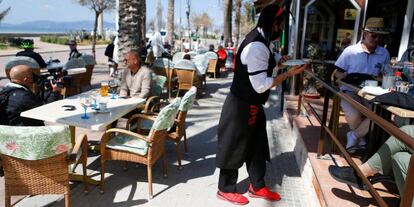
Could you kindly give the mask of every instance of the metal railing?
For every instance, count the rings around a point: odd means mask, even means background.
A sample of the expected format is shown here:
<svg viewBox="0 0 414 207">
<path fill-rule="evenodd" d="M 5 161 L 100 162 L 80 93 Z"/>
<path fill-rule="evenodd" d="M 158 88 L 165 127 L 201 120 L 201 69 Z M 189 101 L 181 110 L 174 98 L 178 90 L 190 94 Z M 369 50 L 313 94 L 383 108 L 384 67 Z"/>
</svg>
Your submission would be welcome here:
<svg viewBox="0 0 414 207">
<path fill-rule="evenodd" d="M 299 99 L 299 105 L 302 102 L 307 105 L 309 110 L 316 118 L 321 125 L 321 131 L 318 146 L 317 154 L 319 158 L 323 154 L 324 144 L 324 140 L 327 134 L 338 148 L 350 166 L 354 169 L 365 185 L 367 185 L 368 189 L 371 194 L 382 207 L 386 207 L 388 206 L 370 182 L 363 174 L 344 147 L 342 145 L 334 133 L 327 125 L 327 118 L 330 98 L 329 95 L 325 95 L 322 117 L 321 118 L 314 108 L 307 102 L 305 97 Z M 414 139 L 394 125 L 379 116 L 372 111 L 353 99 L 348 95 L 338 90 L 318 77 L 310 70 L 305 70 L 306 73 L 317 81 L 332 94 L 349 103 L 354 108 L 391 135 L 398 139 L 410 148 L 414 150 Z M 406 179 L 404 189 L 404 193 L 401 197 L 400 207 L 410 207 L 413 200 L 414 192 L 414 155 L 411 155 Z"/>
</svg>

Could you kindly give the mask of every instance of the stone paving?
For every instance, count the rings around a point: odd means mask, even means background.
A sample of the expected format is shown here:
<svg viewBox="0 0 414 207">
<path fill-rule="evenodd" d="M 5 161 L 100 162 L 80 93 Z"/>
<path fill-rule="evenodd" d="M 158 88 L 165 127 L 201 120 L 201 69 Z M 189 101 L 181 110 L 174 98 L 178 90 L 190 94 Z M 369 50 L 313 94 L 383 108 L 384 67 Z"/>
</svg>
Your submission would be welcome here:
<svg viewBox="0 0 414 207">
<path fill-rule="evenodd" d="M 172 142 L 167 142 L 168 178 L 163 178 L 161 165 L 160 161 L 153 168 L 153 181 L 154 199 L 148 200 L 148 191 L 146 167 L 141 165 L 130 164 L 127 171 L 122 170 L 122 162 L 112 161 L 107 163 L 106 184 L 106 192 L 100 195 L 98 186 L 89 185 L 89 193 L 85 196 L 82 191 L 82 185 L 77 183 L 72 184 L 71 197 L 72 206 L 83 206 L 87 207 L 102 206 L 114 207 L 135 206 L 171 207 L 180 206 L 235 206 L 216 198 L 218 175 L 219 171 L 215 167 L 215 159 L 217 140 L 216 130 L 223 102 L 229 90 L 232 78 L 230 74 L 229 77 L 207 80 L 208 84 L 203 96 L 196 101 L 193 108 L 189 112 L 187 118 L 187 128 L 189 152 L 183 156 L 183 170 L 178 170 L 177 165 L 175 147 Z M 259 199 L 250 198 L 250 203 L 246 206 L 318 206 L 319 204 L 310 184 L 303 179 L 296 163 L 294 152 L 296 142 L 292 135 L 290 126 L 280 109 L 279 90 L 273 90 L 269 102 L 265 108 L 268 120 L 267 125 L 269 144 L 271 151 L 271 162 L 268 166 L 266 177 L 266 181 L 270 188 L 279 192 L 283 199 L 278 202 L 270 202 Z M 48 196 L 35 196 L 26 198 L 15 205 L 19 207 L 34 206 L 48 206 L 53 207 L 64 206 L 63 196 Z M 88 173 L 98 180 L 100 167 L 99 156 L 90 154 Z M 109 78 L 106 66 L 98 65 L 94 72 L 93 85 Z M 248 187 L 248 175 L 244 165 L 239 171 L 239 183 L 238 187 L 241 192 L 246 192 Z M 87 133 L 89 140 L 99 140 L 102 132 L 93 132 L 80 129 L 77 133 Z M 0 177 L 0 200 L 4 200 L 4 180 Z M 118 126 L 123 126 L 121 121 Z"/>
</svg>

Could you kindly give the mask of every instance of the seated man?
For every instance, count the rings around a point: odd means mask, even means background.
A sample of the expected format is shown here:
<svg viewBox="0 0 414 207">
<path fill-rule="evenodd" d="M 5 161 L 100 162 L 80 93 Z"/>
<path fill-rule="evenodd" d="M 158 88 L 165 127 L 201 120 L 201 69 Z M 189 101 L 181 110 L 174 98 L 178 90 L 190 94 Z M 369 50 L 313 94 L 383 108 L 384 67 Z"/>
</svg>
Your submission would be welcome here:
<svg viewBox="0 0 414 207">
<path fill-rule="evenodd" d="M 17 65 L 10 69 L 10 78 L 11 82 L 7 84 L 4 88 L 0 93 L 0 96 L 2 100 L 2 108 L 0 111 L 2 111 L 2 118 L 1 123 L 2 125 L 21 126 L 40 126 L 44 125 L 42 121 L 21 117 L 20 114 L 22 112 L 39 106 L 44 103 L 40 97 L 33 93 L 30 89 L 33 84 L 33 74 L 32 70 L 29 66 L 23 65 Z M 53 93 L 47 98 L 46 102 L 51 102 L 57 100 L 61 97 L 59 88 L 54 84 L 51 83 Z"/>
<path fill-rule="evenodd" d="M 338 71 L 335 75 L 338 79 L 343 79 L 348 75 L 354 73 L 359 73 L 374 76 L 378 76 L 384 66 L 388 65 L 390 61 L 390 57 L 388 51 L 379 45 L 382 34 L 388 34 L 384 27 L 384 22 L 382 18 L 378 18 L 372 17 L 367 20 L 365 27 L 363 30 L 363 39 L 359 43 L 347 47 L 334 64 Z M 341 102 L 341 106 L 343 110 L 348 124 L 351 130 L 347 134 L 347 141 L 346 148 L 349 152 L 353 152 L 358 147 L 366 144 L 364 137 L 369 132 L 369 119 L 365 118 L 362 114 L 355 109 L 346 101 L 342 100 Z M 369 103 L 355 93 L 355 92 L 342 85 L 341 90 L 355 100 L 368 107 L 369 107 Z"/>
<path fill-rule="evenodd" d="M 21 42 L 21 48 L 25 49 L 24 50 L 17 53 L 16 56 L 25 56 L 33 58 L 38 64 L 39 64 L 40 68 L 46 68 L 47 66 L 45 62 L 39 53 L 34 52 L 34 45 L 33 40 L 29 39 L 26 39 Z"/>
<path fill-rule="evenodd" d="M 120 96 L 128 96 L 142 98 L 147 98 L 150 94 L 152 78 L 151 71 L 148 67 L 140 65 L 140 54 L 136 51 L 131 51 L 127 53 L 127 54 L 123 62 L 127 65 L 127 69 L 124 73 L 123 81 L 121 85 Z"/>
<path fill-rule="evenodd" d="M 409 165 L 410 158 L 414 150 L 410 148 L 396 138 L 391 136 L 379 149 L 369 160 L 359 166 L 358 166 L 362 173 L 367 177 L 372 176 L 378 173 L 385 175 L 392 175 L 395 179 L 400 195 L 403 195 L 405 181 Z M 332 165 L 329 168 L 329 172 L 333 178 L 340 182 L 348 184 L 360 189 L 366 189 L 361 180 L 357 175 L 353 168 L 348 166 L 346 167 L 340 167 Z M 408 125 L 400 128 L 403 131 L 412 137 L 414 136 L 414 125 Z M 414 201 L 411 205 L 414 207 Z"/>
</svg>

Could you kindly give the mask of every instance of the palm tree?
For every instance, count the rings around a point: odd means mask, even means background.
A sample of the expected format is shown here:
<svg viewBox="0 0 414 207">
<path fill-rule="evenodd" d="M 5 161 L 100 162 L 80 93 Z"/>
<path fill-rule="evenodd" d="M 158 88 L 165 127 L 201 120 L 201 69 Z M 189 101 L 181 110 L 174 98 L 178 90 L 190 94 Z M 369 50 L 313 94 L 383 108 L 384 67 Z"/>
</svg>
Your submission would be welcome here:
<svg viewBox="0 0 414 207">
<path fill-rule="evenodd" d="M 224 0 L 224 23 L 223 21 L 224 29 L 224 44 L 227 45 L 227 41 L 231 41 L 232 35 L 232 7 L 233 1 L 231 0 Z"/>
<path fill-rule="evenodd" d="M 2 20 L 10 10 L 11 8 L 10 7 L 5 10 L 0 12 L 0 21 L 2 21 Z M 3 0 L 0 0 L 0 4 L 2 1 Z"/>
<path fill-rule="evenodd" d="M 174 5 L 175 1 L 173 0 L 169 0 L 168 3 L 168 15 L 167 20 L 168 18 L 167 29 L 168 31 L 167 35 L 167 39 L 170 45 L 173 45 L 174 39 Z"/>
<path fill-rule="evenodd" d="M 236 47 L 237 47 L 239 43 L 240 31 L 241 14 L 241 12 L 242 0 L 235 0 L 235 19 L 236 29 L 235 31 L 236 41 L 234 45 Z"/>
<path fill-rule="evenodd" d="M 92 10 L 95 12 L 95 18 L 93 31 L 92 44 L 92 52 L 94 57 L 96 57 L 95 53 L 96 53 L 95 49 L 96 45 L 97 32 L 98 20 L 99 17 L 105 10 L 112 9 L 114 8 L 116 4 L 116 0 L 78 0 L 79 3 L 83 6 L 87 6 Z"/>
<path fill-rule="evenodd" d="M 124 54 L 131 50 L 138 50 L 142 46 L 140 41 L 145 40 L 146 26 L 146 6 L 145 1 L 141 0 L 119 0 L 119 8 L 118 12 L 119 18 L 119 24 L 118 36 L 119 44 L 119 58 L 122 59 Z"/>
</svg>

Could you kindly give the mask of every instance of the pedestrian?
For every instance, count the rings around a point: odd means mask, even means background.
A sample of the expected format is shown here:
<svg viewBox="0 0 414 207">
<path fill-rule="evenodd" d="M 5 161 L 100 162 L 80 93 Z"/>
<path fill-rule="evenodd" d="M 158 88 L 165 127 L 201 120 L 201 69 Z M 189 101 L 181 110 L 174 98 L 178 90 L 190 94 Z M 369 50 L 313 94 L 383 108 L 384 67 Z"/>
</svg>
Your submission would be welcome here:
<svg viewBox="0 0 414 207">
<path fill-rule="evenodd" d="M 266 129 L 266 119 L 263 108 L 269 96 L 270 89 L 281 83 L 289 77 L 302 72 L 308 65 L 297 66 L 275 77 L 272 77 L 273 70 L 277 64 L 272 53 L 269 48 L 270 42 L 280 36 L 284 25 L 284 10 L 276 4 L 271 4 L 262 10 L 256 27 L 247 35 L 241 44 L 237 53 L 236 66 L 230 92 L 226 99 L 222 109 L 221 115 L 218 127 L 218 150 L 216 158 L 216 165 L 220 170 L 217 197 L 235 204 L 243 205 L 249 203 L 248 199 L 236 190 L 238 174 L 238 169 L 245 163 L 246 163 L 250 184 L 248 189 L 250 197 L 261 198 L 272 201 L 277 201 L 281 199 L 278 193 L 270 191 L 266 185 L 264 179 L 266 171 L 266 161 L 270 161 L 270 157 Z"/>
<path fill-rule="evenodd" d="M 77 47 L 77 45 L 76 40 L 69 40 L 68 44 L 70 49 L 70 52 L 68 60 L 75 59 L 73 58 L 78 58 L 82 55 L 78 52 Z"/>
<path fill-rule="evenodd" d="M 118 65 L 114 59 L 113 58 L 114 49 L 115 45 L 114 46 L 115 37 L 115 36 L 111 38 L 111 43 L 107 45 L 104 55 L 108 57 L 108 66 L 110 70 L 110 75 L 111 77 L 115 77 L 116 76 L 118 71 L 117 70 Z"/>
</svg>

